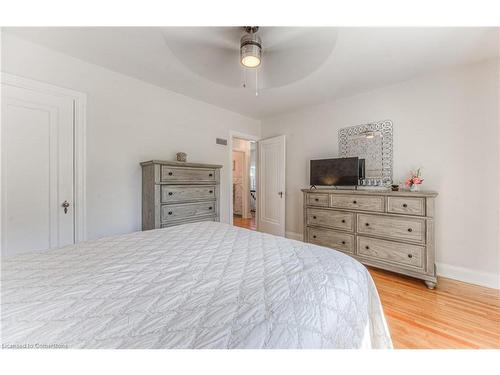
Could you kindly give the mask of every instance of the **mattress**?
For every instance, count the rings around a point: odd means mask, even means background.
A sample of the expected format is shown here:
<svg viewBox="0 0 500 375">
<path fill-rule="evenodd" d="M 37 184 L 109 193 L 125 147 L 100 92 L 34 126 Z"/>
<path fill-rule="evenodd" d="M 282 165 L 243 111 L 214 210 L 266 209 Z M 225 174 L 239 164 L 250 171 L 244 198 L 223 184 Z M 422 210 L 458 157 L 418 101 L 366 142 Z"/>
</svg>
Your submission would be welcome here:
<svg viewBox="0 0 500 375">
<path fill-rule="evenodd" d="M 334 250 L 215 222 L 202 222 L 99 239 L 48 251 L 24 254 L 2 260 L 1 311 L 2 347 L 10 348 L 390 348 L 392 344 L 376 289 L 367 269 L 353 258 Z"/>
</svg>

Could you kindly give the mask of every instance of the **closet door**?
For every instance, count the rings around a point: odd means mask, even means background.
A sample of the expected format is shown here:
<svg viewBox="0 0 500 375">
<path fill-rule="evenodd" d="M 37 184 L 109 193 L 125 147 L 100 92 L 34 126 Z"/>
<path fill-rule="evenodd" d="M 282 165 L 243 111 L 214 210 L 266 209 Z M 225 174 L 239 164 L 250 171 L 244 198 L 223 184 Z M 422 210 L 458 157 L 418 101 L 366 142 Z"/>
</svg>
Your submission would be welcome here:
<svg viewBox="0 0 500 375">
<path fill-rule="evenodd" d="M 73 154 L 74 103 L 72 99 L 57 96 L 14 86 L 2 83 L 1 161 L 2 165 L 1 180 L 2 187 L 1 206 L 1 233 L 2 256 L 9 256 L 28 251 L 48 249 L 74 243 L 73 175 L 74 171 Z"/>
</svg>

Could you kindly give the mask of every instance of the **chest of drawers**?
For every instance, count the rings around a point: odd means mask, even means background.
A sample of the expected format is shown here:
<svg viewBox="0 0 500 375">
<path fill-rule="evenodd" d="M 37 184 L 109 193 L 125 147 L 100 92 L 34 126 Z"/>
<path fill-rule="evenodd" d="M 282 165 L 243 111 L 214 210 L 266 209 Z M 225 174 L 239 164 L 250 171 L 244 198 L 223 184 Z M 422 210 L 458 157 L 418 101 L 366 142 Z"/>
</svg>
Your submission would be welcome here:
<svg viewBox="0 0 500 375">
<path fill-rule="evenodd" d="M 197 221 L 219 221 L 220 171 L 221 165 L 186 163 L 171 161 L 161 161 L 154 160 L 141 163 L 142 171 L 142 229 L 145 230 L 162 228 Z"/>
<path fill-rule="evenodd" d="M 436 287 L 434 223 L 436 192 L 394 192 L 388 191 L 380 192 L 356 190 L 303 189 L 304 199 L 304 241 L 342 251 L 364 264 L 422 279 L 430 289 Z"/>
</svg>

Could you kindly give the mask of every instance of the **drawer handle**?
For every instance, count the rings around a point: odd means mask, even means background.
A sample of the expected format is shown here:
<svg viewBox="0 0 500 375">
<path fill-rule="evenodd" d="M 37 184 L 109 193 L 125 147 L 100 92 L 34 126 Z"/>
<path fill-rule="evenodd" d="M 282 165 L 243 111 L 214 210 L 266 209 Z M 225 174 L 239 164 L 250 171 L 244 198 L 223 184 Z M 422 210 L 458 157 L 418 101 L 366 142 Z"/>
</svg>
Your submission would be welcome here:
<svg viewBox="0 0 500 375">
<path fill-rule="evenodd" d="M 347 243 L 344 241 L 342 241 L 342 244 L 345 245 Z"/>
<path fill-rule="evenodd" d="M 173 192 L 168 192 L 168 195 L 171 196 L 173 195 Z"/>
<path fill-rule="evenodd" d="M 313 235 L 313 238 L 316 238 L 316 235 Z"/>
<path fill-rule="evenodd" d="M 412 232 L 412 228 L 408 228 L 408 232 Z"/>
<path fill-rule="evenodd" d="M 357 204 L 357 201 L 355 200 L 354 199 L 352 203 L 354 204 Z"/>
<path fill-rule="evenodd" d="M 367 226 L 371 225 L 369 223 L 365 223 L 365 226 L 369 227 Z"/>
<path fill-rule="evenodd" d="M 403 206 L 403 208 L 407 208 L 407 204 L 405 203 L 401 206 Z"/>
<path fill-rule="evenodd" d="M 346 222 L 345 219 L 342 219 L 341 222 L 344 223 Z"/>
<path fill-rule="evenodd" d="M 171 176 L 173 175 L 173 172 L 168 172 L 168 175 Z"/>
<path fill-rule="evenodd" d="M 313 219 L 317 219 L 317 217 L 315 216 L 313 216 Z"/>
<path fill-rule="evenodd" d="M 169 210 L 168 215 L 172 215 L 172 213 L 174 212 L 170 211 Z"/>
<path fill-rule="evenodd" d="M 408 258 L 412 259 L 411 258 L 414 256 L 412 254 L 408 254 Z"/>
<path fill-rule="evenodd" d="M 213 192 L 213 190 L 209 190 L 209 193 L 212 194 Z"/>
<path fill-rule="evenodd" d="M 214 175 L 211 173 L 209 173 L 209 177 L 212 177 Z"/>
<path fill-rule="evenodd" d="M 211 207 L 210 205 L 209 210 L 212 210 L 212 206 Z"/>
<path fill-rule="evenodd" d="M 369 246 L 365 246 L 365 249 L 369 250 L 371 248 Z"/>
</svg>

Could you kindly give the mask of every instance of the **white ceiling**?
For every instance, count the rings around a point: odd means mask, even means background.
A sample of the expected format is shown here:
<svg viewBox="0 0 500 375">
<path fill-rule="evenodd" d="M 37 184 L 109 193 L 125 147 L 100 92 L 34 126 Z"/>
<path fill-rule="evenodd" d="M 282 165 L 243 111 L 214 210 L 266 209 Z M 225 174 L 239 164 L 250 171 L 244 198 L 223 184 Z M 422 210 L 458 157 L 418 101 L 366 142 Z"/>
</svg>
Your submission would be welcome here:
<svg viewBox="0 0 500 375">
<path fill-rule="evenodd" d="M 241 72 L 237 62 L 238 41 L 241 31 L 236 28 L 217 28 L 120 27 L 116 28 L 92 27 L 52 28 L 3 28 L 4 31 L 87 61 L 215 105 L 258 119 L 402 81 L 443 68 L 499 57 L 499 28 L 265 28 L 261 28 L 264 52 L 261 76 L 265 78 L 257 96 L 252 88 L 241 88 Z M 234 66 L 222 64 L 218 51 L 221 47 L 229 48 L 231 59 L 235 56 Z M 266 35 L 268 39 L 268 55 L 274 49 L 282 52 L 269 57 L 266 73 Z"/>
</svg>

